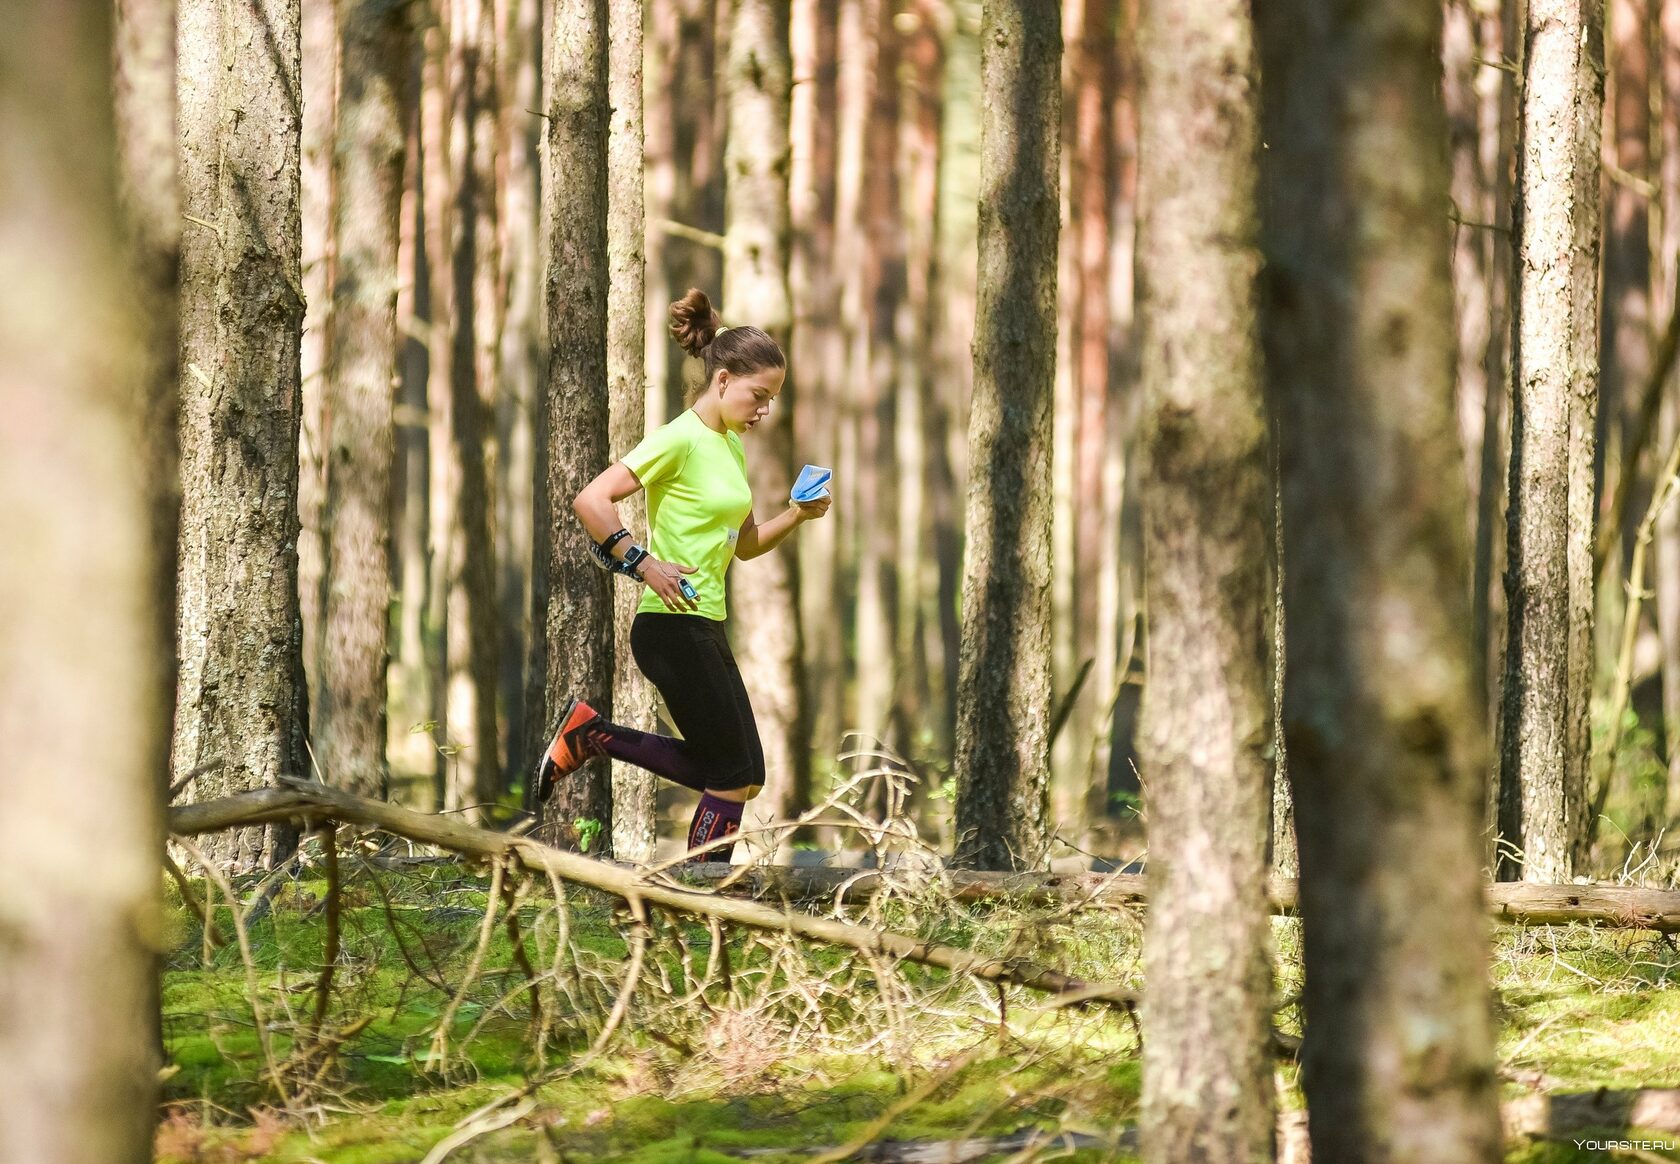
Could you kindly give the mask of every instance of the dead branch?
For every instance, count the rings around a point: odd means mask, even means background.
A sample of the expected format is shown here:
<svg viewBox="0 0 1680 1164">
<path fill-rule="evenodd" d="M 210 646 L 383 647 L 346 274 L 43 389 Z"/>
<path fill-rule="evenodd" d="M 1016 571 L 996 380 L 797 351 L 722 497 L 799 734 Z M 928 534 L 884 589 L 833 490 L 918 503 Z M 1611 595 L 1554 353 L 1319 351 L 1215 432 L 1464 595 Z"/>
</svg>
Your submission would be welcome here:
<svg viewBox="0 0 1680 1164">
<path fill-rule="evenodd" d="M 1628 886 L 1497 882 L 1484 889 L 1494 920 L 1511 924 L 1552 925 L 1591 923 L 1612 927 L 1680 933 L 1680 892 Z M 1058 874 L 941 870 L 947 893 L 960 902 L 1006 899 L 1021 904 L 1048 906 L 1087 903 L 1106 906 L 1140 906 L 1147 900 L 1146 878 L 1142 875 L 1087 873 Z M 732 877 L 736 882 L 726 892 L 791 902 L 831 900 L 851 903 L 867 900 L 882 892 L 892 872 L 853 868 L 759 866 L 743 873 L 743 867 L 707 862 L 684 871 L 685 881 L 710 886 Z M 1268 890 L 1273 914 L 1296 914 L 1296 884 L 1293 879 L 1273 878 Z"/>
<path fill-rule="evenodd" d="M 1129 1008 L 1136 1003 L 1135 992 L 1119 986 L 1090 983 L 1023 960 L 992 958 L 906 935 L 778 909 L 760 903 L 712 894 L 675 884 L 654 881 L 641 872 L 449 819 L 355 796 L 326 786 L 300 781 L 287 781 L 284 786 L 262 789 L 170 810 L 170 831 L 181 837 L 282 820 L 301 821 L 314 828 L 328 820 L 366 825 L 482 859 L 512 861 L 627 900 L 635 898 L 685 914 L 717 918 L 732 923 L 925 964 L 952 972 L 1055 994 L 1082 993 L 1087 999 Z"/>
</svg>

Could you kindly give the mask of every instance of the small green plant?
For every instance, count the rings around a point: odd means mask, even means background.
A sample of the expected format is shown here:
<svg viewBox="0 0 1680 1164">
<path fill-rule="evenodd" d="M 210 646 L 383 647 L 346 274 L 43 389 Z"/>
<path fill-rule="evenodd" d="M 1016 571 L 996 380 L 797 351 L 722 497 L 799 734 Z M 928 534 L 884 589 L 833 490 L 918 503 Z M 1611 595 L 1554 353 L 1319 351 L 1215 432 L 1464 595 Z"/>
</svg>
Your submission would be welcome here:
<svg viewBox="0 0 1680 1164">
<path fill-rule="evenodd" d="M 592 818 L 576 818 L 572 824 L 577 837 L 580 851 L 588 853 L 602 830 L 602 824 L 600 820 Z"/>
</svg>

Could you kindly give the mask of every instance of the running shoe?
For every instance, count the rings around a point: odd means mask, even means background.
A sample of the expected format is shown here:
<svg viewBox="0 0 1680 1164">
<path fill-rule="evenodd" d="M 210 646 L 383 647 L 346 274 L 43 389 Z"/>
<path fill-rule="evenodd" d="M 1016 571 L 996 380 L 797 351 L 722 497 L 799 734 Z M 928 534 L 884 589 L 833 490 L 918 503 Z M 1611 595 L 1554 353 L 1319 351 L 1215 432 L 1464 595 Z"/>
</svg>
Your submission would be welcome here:
<svg viewBox="0 0 1680 1164">
<path fill-rule="evenodd" d="M 602 716 L 586 703 L 574 697 L 567 704 L 562 713 L 559 726 L 539 763 L 537 774 L 538 799 L 544 803 L 550 798 L 556 781 L 575 772 L 590 759 L 602 753 L 598 742 L 591 737 L 591 730 L 602 724 Z"/>
</svg>

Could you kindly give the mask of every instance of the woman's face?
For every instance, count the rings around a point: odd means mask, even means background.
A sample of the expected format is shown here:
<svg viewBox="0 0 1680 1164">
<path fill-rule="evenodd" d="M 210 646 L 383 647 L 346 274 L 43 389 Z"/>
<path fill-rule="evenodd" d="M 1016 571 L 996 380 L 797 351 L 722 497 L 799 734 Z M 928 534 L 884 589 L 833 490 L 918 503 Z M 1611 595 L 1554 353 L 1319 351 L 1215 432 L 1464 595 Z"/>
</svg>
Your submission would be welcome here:
<svg viewBox="0 0 1680 1164">
<path fill-rule="evenodd" d="M 731 374 L 727 369 L 720 369 L 716 375 L 716 389 L 720 394 L 722 419 L 730 431 L 741 432 L 751 430 L 768 417 L 785 379 L 785 369 L 773 367 L 742 375 Z"/>
</svg>

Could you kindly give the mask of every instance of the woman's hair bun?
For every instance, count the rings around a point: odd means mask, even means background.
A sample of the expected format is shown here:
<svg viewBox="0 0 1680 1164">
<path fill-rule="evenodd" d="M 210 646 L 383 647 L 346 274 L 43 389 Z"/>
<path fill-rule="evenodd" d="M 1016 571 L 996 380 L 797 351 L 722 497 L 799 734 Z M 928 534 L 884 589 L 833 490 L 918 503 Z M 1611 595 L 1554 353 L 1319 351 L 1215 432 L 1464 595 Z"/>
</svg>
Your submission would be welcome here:
<svg viewBox="0 0 1680 1164">
<path fill-rule="evenodd" d="M 706 293 L 696 288 L 691 288 L 669 307 L 670 333 L 682 349 L 690 355 L 699 358 L 718 333 L 722 322 Z"/>
</svg>

